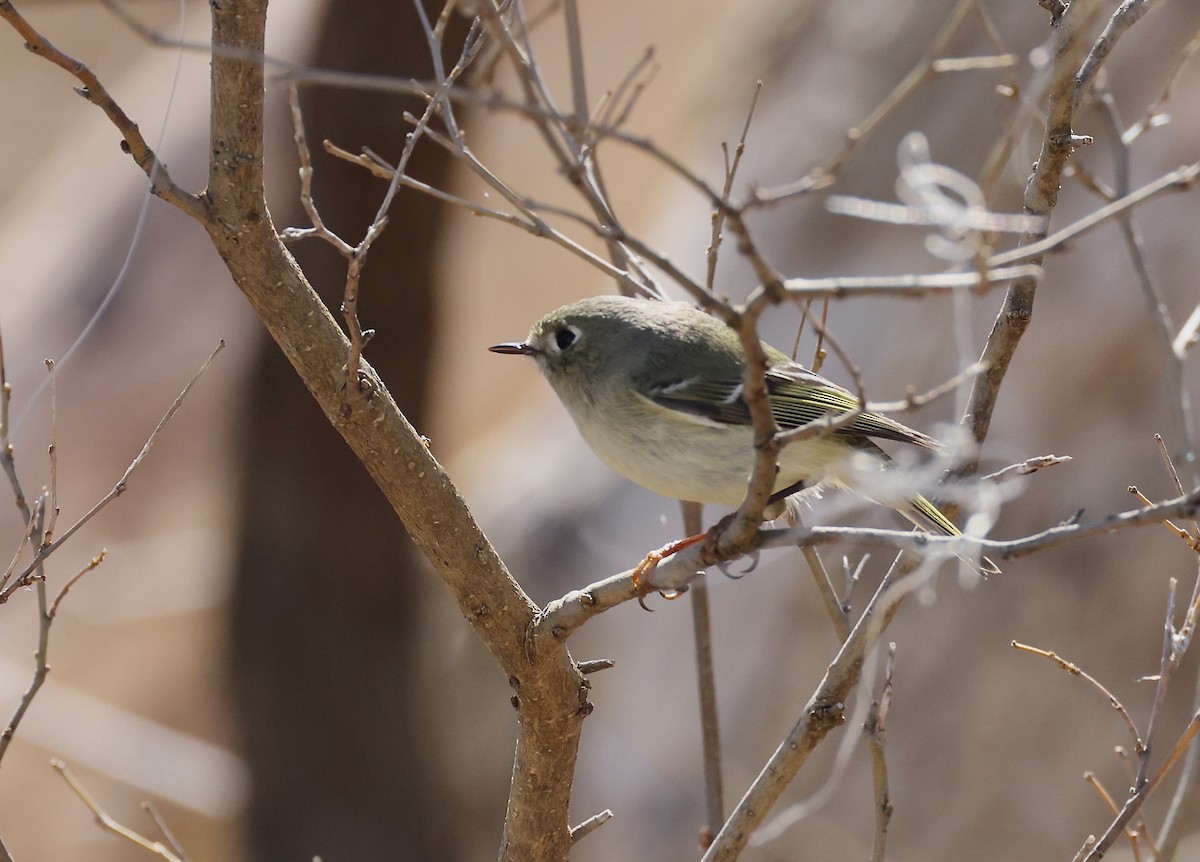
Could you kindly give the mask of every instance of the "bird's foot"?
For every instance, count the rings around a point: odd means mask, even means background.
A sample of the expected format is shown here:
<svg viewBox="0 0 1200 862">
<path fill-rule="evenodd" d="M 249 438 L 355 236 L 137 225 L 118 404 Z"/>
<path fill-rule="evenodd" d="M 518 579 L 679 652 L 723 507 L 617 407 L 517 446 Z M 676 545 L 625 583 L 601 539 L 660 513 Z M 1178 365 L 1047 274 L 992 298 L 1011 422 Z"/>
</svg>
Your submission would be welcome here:
<svg viewBox="0 0 1200 862">
<path fill-rule="evenodd" d="M 660 590 L 649 581 L 649 576 L 661 561 L 687 548 L 700 543 L 708 538 L 709 533 L 700 533 L 665 545 L 647 554 L 634 569 L 631 576 L 632 585 L 637 594 L 639 604 L 645 609 L 649 610 L 643 599 L 652 592 L 657 591 L 666 599 L 671 600 L 679 598 L 686 590 L 686 586 L 680 589 L 668 590 Z"/>
</svg>

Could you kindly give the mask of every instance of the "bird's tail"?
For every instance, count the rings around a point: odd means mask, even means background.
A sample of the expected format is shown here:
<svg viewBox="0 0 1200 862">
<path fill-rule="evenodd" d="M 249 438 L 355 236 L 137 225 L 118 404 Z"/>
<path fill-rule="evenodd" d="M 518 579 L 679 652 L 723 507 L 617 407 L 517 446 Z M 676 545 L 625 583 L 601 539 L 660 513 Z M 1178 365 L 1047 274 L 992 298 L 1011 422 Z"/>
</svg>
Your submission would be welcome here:
<svg viewBox="0 0 1200 862">
<path fill-rule="evenodd" d="M 928 532 L 953 537 L 962 537 L 962 532 L 940 509 L 923 496 L 917 495 L 907 501 L 907 506 L 897 508 L 902 514 L 919 527 Z M 995 563 L 985 556 L 976 561 L 959 554 L 961 559 L 984 576 L 1001 574 Z"/>
</svg>

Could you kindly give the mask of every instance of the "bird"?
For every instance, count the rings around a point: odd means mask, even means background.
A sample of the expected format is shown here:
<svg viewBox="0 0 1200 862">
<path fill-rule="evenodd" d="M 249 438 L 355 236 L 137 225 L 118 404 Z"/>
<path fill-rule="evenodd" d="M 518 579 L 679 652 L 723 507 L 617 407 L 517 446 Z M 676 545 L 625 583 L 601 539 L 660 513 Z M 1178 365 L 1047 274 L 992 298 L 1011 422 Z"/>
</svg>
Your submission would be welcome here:
<svg viewBox="0 0 1200 862">
<path fill-rule="evenodd" d="M 524 341 L 496 344 L 488 349 L 494 353 L 532 357 L 592 450 L 610 468 L 639 485 L 668 498 L 737 508 L 745 496 L 755 454 L 751 414 L 742 389 L 746 357 L 739 335 L 726 324 L 691 304 L 611 295 L 594 297 L 561 306 L 534 323 Z M 779 453 L 777 477 L 765 516 L 770 520 L 784 513 L 788 498 L 807 487 L 836 487 L 858 492 L 896 510 L 927 533 L 958 537 L 962 531 L 935 505 L 915 490 L 896 492 L 893 483 L 869 480 L 873 467 L 886 471 L 894 462 L 875 440 L 909 444 L 933 451 L 944 447 L 938 441 L 883 414 L 863 410 L 845 426 L 786 445 Z M 765 381 L 769 405 L 776 424 L 784 431 L 861 409 L 859 397 L 763 343 L 768 360 Z M 985 556 L 972 565 L 984 575 L 1000 572 Z"/>
</svg>

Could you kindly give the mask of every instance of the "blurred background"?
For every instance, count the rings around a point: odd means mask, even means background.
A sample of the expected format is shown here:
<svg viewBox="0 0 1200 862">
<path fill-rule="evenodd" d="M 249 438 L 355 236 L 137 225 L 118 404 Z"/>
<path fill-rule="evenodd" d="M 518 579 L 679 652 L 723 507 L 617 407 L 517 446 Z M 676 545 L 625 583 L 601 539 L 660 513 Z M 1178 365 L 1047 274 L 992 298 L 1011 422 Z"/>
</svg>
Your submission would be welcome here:
<svg viewBox="0 0 1200 862">
<path fill-rule="evenodd" d="M 49 403 L 42 359 L 63 357 L 118 281 L 103 314 L 57 375 L 60 532 L 112 487 L 174 397 L 220 338 L 228 344 L 120 497 L 51 559 L 52 593 L 104 546 L 109 559 L 72 589 L 50 634 L 51 673 L 0 768 L 0 834 L 16 860 L 131 860 L 143 852 L 103 832 L 46 763 L 62 757 L 113 816 L 152 833 L 140 802 L 153 799 L 193 859 L 492 859 L 499 841 L 516 730 L 507 684 L 390 511 L 261 330 L 199 227 L 146 192 L 108 121 L 74 94 L 67 75 L 29 55 L 1 28 L 0 309 L 18 472 L 29 496 L 48 481 Z M 1130 781 L 1112 749 L 1132 742 L 1101 695 L 1047 662 L 1013 651 L 1013 639 L 1056 651 L 1104 681 L 1145 728 L 1158 667 L 1169 579 L 1191 592 L 1197 557 L 1165 530 L 1145 528 L 1054 549 L 1004 566 L 1004 575 L 969 589 L 948 570 L 888 630 L 898 655 L 888 734 L 892 859 L 1066 859 L 1111 816 L 1082 776 L 1089 769 L 1119 798 Z M 455 480 L 514 573 L 537 603 L 621 570 L 681 532 L 679 508 L 610 474 L 587 450 L 533 365 L 487 354 L 487 345 L 522 338 L 532 320 L 566 301 L 614 290 L 611 282 L 551 244 L 403 191 L 364 274 L 360 317 L 378 332 L 366 354 Z M 614 87 L 652 44 L 657 68 L 628 125 L 719 185 L 722 141 L 736 141 L 757 79 L 765 82 L 740 175 L 743 186 L 784 184 L 819 164 L 921 58 L 952 2 L 644 3 L 581 3 L 591 98 Z M 1085 510 L 1085 520 L 1133 507 L 1130 483 L 1155 500 L 1176 496 L 1152 435 L 1181 450 L 1162 341 L 1115 222 L 1051 255 L 1031 325 L 1007 376 L 983 456 L 985 471 L 1048 452 L 1075 460 L 1029 478 L 992 531 L 1000 539 L 1032 534 Z M 594 620 L 570 642 L 575 659 L 614 658 L 616 667 L 595 676 L 574 794 L 574 821 L 611 807 L 617 818 L 577 847 L 573 859 L 694 859 L 704 810 L 690 615 L 685 603 L 651 599 L 652 615 L 629 603 Z M 709 575 L 729 807 L 794 722 L 838 645 L 799 552 L 775 552 L 740 582 Z M 1016 113 L 997 85 L 1028 87 L 1046 56 L 1047 13 L 1033 4 L 984 3 L 1013 68 L 940 75 L 919 89 L 855 155 L 832 191 L 894 201 L 898 143 L 912 130 L 925 134 L 934 160 L 976 178 Z M 208 60 L 203 52 L 152 48 L 97 2 L 29 0 L 18 7 L 54 43 L 92 66 L 185 188 L 205 182 Z M 878 400 L 937 385 L 978 356 L 1001 301 L 1001 292 L 955 298 L 849 300 L 832 306 L 829 324 Z M 428 51 L 409 3 L 295 0 L 272 8 L 267 52 L 295 63 L 396 76 L 429 76 Z M 920 229 L 845 219 L 813 195 L 753 216 L 763 250 L 789 276 L 937 272 Z M 397 157 L 412 100 L 313 86 L 302 92 L 320 210 L 333 230 L 355 243 L 378 208 L 384 184 L 319 152 L 321 139 Z M 839 780 L 826 805 L 744 859 L 866 858 L 873 828 L 869 761 L 861 749 L 843 771 L 832 764 L 851 726 L 830 737 L 785 796 L 781 810 Z M 605 142 L 599 156 L 623 224 L 699 276 L 711 227 L 706 203 L 645 154 Z M 1200 7 L 1164 3 L 1124 36 L 1107 64 L 1107 83 L 1128 126 L 1156 101 L 1200 26 Z M 1136 211 L 1153 275 L 1177 331 L 1200 299 L 1196 193 L 1165 196 Z M 533 131 L 514 116 L 464 112 L 471 148 L 513 187 L 538 200 L 576 205 Z M 1132 143 L 1134 188 L 1198 157 L 1200 64 L 1188 63 L 1164 109 L 1171 121 Z M 23 591 L 0 610 L 0 715 L 9 716 L 32 674 L 37 632 L 34 594 Z M 304 224 L 283 87 L 270 78 L 268 161 L 275 224 Z M 1156 740 L 1161 757 L 1191 716 L 1196 662 L 1191 655 L 1178 675 Z M 1034 127 L 1000 174 L 994 207 L 1016 212 L 1041 132 Z M 345 265 L 328 246 L 293 247 L 310 280 L 336 308 Z M 1075 162 L 1111 185 L 1115 147 L 1100 115 L 1088 109 L 1075 130 L 1098 138 Z M 569 99 L 560 14 L 537 29 L 538 60 L 562 101 Z M 409 172 L 470 197 L 481 191 L 424 142 Z M 138 0 L 123 7 L 166 35 L 181 32 L 178 3 Z M 1082 182 L 1067 181 L 1053 223 L 1058 228 L 1101 205 Z M 970 16 L 946 55 L 996 54 L 981 18 Z M 961 414 L 961 393 L 904 419 L 938 435 Z M 740 299 L 755 283 L 727 242 L 717 290 Z M 790 307 L 767 314 L 762 334 L 786 350 L 800 318 Z M 208 4 L 184 3 L 183 41 L 206 41 Z M 860 609 L 887 561 L 873 556 L 852 601 Z M 22 528 L 14 506 L 0 523 L 0 536 L 15 549 Z M 896 526 L 890 514 L 854 509 L 846 521 Z M 1185 377 L 1193 404 L 1200 398 L 1193 356 Z M 1148 806 L 1151 826 L 1161 822 L 1168 792 Z M 823 372 L 850 383 L 834 360 Z"/>
</svg>

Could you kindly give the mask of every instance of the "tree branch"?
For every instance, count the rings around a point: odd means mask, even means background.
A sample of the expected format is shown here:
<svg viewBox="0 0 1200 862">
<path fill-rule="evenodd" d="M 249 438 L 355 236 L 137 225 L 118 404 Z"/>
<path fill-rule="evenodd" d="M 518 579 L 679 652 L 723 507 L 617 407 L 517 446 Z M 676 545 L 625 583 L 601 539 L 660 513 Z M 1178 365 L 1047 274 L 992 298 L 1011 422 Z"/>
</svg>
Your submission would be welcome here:
<svg viewBox="0 0 1200 862">
<path fill-rule="evenodd" d="M 242 292 L 333 425 L 372 475 L 407 529 L 454 596 L 462 613 L 500 664 L 514 689 L 520 731 L 500 859 L 557 860 L 567 857 L 570 844 L 568 804 L 582 719 L 590 710 L 586 684 L 562 642 L 540 637 L 533 625 L 537 608 L 511 576 L 424 440 L 405 419 L 369 363 L 361 362 L 361 398 L 348 398 L 343 366 L 350 344 L 276 234 L 265 202 L 262 171 L 263 46 L 266 1 L 255 0 L 233 7 L 221 3 L 213 6 L 212 115 L 210 186 L 212 217 L 204 225 Z"/>
<path fill-rule="evenodd" d="M 166 169 L 145 140 L 137 126 L 124 112 L 98 78 L 87 65 L 57 49 L 23 18 L 9 0 L 0 0 L 0 19 L 6 20 L 25 40 L 25 46 L 30 52 L 42 57 L 77 78 L 82 86 L 75 89 L 78 94 L 101 109 L 122 135 L 122 149 L 129 154 L 151 181 L 151 192 L 194 218 L 203 218 L 205 206 L 202 198 L 187 192 L 175 184 Z"/>
</svg>

